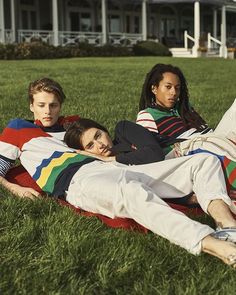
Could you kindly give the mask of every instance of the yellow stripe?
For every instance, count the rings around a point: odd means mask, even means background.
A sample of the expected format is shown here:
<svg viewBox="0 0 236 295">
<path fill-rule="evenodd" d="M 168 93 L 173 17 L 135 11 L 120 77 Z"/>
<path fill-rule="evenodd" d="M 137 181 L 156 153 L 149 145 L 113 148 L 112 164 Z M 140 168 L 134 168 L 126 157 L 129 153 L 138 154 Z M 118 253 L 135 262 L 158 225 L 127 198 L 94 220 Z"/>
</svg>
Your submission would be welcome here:
<svg viewBox="0 0 236 295">
<path fill-rule="evenodd" d="M 51 161 L 48 166 L 43 168 L 41 172 L 40 178 L 37 180 L 37 184 L 42 188 L 46 183 L 48 179 L 48 178 L 52 171 L 56 166 L 60 166 L 61 165 L 69 158 L 75 157 L 77 155 L 74 153 L 64 153 L 60 158 L 56 158 Z"/>
</svg>

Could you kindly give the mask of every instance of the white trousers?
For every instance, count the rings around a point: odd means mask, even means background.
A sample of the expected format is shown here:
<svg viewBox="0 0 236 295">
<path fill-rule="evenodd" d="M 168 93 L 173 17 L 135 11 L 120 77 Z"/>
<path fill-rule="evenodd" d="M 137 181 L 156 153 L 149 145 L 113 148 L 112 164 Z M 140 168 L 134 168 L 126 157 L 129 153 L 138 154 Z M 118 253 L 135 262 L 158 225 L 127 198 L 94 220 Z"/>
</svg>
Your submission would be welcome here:
<svg viewBox="0 0 236 295">
<path fill-rule="evenodd" d="M 236 98 L 230 108 L 226 111 L 221 120 L 217 126 L 214 131 L 215 134 L 220 134 L 226 136 L 231 132 L 236 133 Z"/>
<path fill-rule="evenodd" d="M 227 156 L 230 160 L 236 161 L 236 145 L 232 142 L 236 142 L 236 98 L 233 103 L 223 116 L 221 120 L 214 131 L 205 134 L 195 133 L 188 137 L 187 137 L 185 141 L 181 142 L 175 144 L 173 149 L 170 153 L 166 155 L 165 159 L 171 159 L 177 157 L 184 156 L 194 152 L 207 151 L 215 154 L 221 156 Z"/>
<path fill-rule="evenodd" d="M 193 191 L 196 193 L 199 203 L 206 213 L 210 201 L 216 199 L 221 199 L 230 205 L 230 200 L 227 194 L 223 174 L 219 160 L 215 156 L 203 154 L 188 156 L 144 165 L 128 166 L 115 162 L 110 163 L 97 161 L 84 165 L 73 177 L 67 193 L 67 201 L 73 205 L 88 211 L 105 215 L 112 218 L 117 217 L 126 217 L 131 218 L 155 233 L 184 248 L 195 255 L 201 253 L 201 240 L 215 230 L 208 226 L 192 220 L 182 213 L 172 208 L 165 202 L 161 198 L 183 197 Z"/>
</svg>

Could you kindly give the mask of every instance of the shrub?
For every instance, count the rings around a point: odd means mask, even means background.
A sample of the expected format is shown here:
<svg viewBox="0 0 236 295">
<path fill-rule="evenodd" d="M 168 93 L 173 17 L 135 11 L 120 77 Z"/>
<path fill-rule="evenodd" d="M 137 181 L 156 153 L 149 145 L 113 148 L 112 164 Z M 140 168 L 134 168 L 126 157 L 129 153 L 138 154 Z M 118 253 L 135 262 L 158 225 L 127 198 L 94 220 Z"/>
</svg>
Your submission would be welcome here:
<svg viewBox="0 0 236 295">
<path fill-rule="evenodd" d="M 41 43 L 36 41 L 37 42 L 27 43 L 20 43 L 16 45 L 16 54 L 15 58 L 18 59 L 37 59 L 52 58 L 54 57 L 54 53 L 53 46 L 50 46 L 46 44 Z"/>
<path fill-rule="evenodd" d="M 95 52 L 95 56 L 107 57 L 112 56 L 112 57 L 119 56 L 128 56 L 132 55 L 132 51 L 127 47 L 118 46 L 114 46 L 110 44 L 108 44 L 98 47 L 96 47 Z"/>
<path fill-rule="evenodd" d="M 151 41 L 141 41 L 134 45 L 133 49 L 134 55 L 141 56 L 170 56 L 172 55 L 168 48 L 164 45 L 162 43 Z"/>
</svg>

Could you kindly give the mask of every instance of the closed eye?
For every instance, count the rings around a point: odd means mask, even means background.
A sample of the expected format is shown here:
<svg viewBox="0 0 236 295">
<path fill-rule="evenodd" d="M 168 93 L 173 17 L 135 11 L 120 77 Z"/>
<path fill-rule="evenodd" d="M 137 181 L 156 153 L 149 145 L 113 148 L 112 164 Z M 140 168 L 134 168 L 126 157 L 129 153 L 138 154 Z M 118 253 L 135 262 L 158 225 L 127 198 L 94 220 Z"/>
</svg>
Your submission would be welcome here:
<svg viewBox="0 0 236 295">
<path fill-rule="evenodd" d="M 93 148 L 94 144 L 92 142 L 88 144 L 87 144 L 85 148 L 85 149 L 90 150 Z"/>
<path fill-rule="evenodd" d="M 96 140 L 100 138 L 101 136 L 101 132 L 99 129 L 95 134 L 94 139 Z"/>
</svg>

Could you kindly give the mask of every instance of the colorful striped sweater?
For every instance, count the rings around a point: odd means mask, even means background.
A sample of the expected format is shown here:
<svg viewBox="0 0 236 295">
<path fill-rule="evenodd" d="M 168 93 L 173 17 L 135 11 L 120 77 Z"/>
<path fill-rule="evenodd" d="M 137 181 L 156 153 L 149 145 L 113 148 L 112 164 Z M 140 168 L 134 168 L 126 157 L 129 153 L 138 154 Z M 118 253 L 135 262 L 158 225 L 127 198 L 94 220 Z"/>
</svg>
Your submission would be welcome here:
<svg viewBox="0 0 236 295">
<path fill-rule="evenodd" d="M 154 107 L 150 107 L 143 110 L 138 113 L 136 123 L 137 123 L 148 129 L 152 132 L 158 133 L 161 135 L 165 135 L 167 136 L 176 138 L 182 134 L 187 131 L 187 129 L 181 117 L 180 116 L 177 108 L 174 108 L 169 110 L 156 106 Z M 193 133 L 196 129 L 193 128 Z"/>
<path fill-rule="evenodd" d="M 70 182 L 73 176 L 81 166 L 95 160 L 94 158 L 78 154 L 72 149 L 67 147 L 61 140 L 53 137 L 44 131 L 38 126 L 28 121 L 20 119 L 16 119 L 11 121 L 0 136 L 0 175 L 4 177 L 11 163 L 14 163 L 16 159 L 20 160 L 22 164 L 43 191 L 54 196 L 63 196 L 68 188 Z"/>
</svg>

